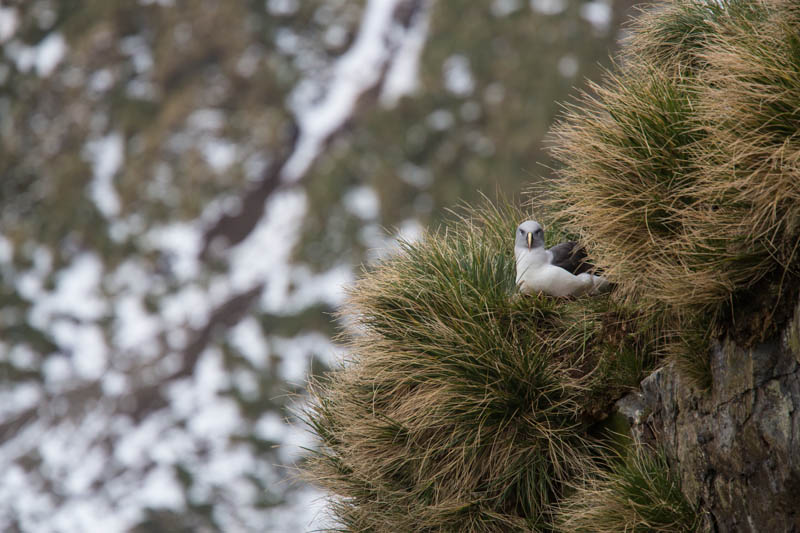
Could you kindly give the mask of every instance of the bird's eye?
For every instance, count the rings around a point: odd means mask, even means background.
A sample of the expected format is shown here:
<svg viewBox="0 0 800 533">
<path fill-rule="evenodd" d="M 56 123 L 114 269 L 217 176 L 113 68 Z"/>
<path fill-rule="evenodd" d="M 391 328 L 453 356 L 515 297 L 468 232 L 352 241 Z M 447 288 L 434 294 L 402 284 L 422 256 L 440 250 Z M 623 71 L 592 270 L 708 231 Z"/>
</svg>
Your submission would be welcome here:
<svg viewBox="0 0 800 533">
<path fill-rule="evenodd" d="M 522 234 L 524 234 L 524 230 L 522 229 L 521 229 L 518 231 Z"/>
<path fill-rule="evenodd" d="M 536 233 L 540 235 L 544 232 L 543 231 L 542 229 L 538 229 Z"/>
</svg>

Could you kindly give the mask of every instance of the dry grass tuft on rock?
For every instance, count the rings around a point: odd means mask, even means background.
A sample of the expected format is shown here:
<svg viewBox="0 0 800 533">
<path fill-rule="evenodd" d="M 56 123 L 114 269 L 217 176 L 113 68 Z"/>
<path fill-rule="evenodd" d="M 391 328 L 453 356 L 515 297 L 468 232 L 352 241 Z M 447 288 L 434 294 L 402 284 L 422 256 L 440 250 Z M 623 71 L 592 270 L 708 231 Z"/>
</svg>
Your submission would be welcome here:
<svg viewBox="0 0 800 533">
<path fill-rule="evenodd" d="M 550 202 L 567 229 L 580 235 L 609 279 L 618 284 L 618 295 L 629 304 L 662 317 L 665 332 L 691 330 L 690 342 L 670 334 L 668 350 L 702 382 L 708 379 L 707 351 L 697 346 L 725 332 L 746 345 L 773 336 L 789 316 L 800 285 L 800 35 L 800 7 L 791 0 L 748 1 L 680 0 L 656 7 L 639 16 L 624 47 L 621 65 L 568 110 L 565 120 L 555 129 L 556 155 L 564 164 Z"/>
<path fill-rule="evenodd" d="M 613 457 L 611 465 L 590 471 L 570 496 L 563 501 L 558 514 L 558 528 L 565 533 L 694 533 L 700 529 L 700 515 L 687 501 L 681 492 L 679 480 L 672 475 L 664 454 L 646 449 L 640 445 L 632 444 L 622 457 Z"/>
<path fill-rule="evenodd" d="M 565 483 L 589 469 L 587 429 L 625 389 L 636 386 L 644 373 L 646 340 L 625 328 L 633 320 L 615 307 L 607 296 L 567 300 L 517 294 L 512 238 L 518 222 L 528 217 L 514 208 L 488 206 L 414 243 L 402 243 L 399 251 L 370 270 L 350 291 L 342 320 L 349 326 L 343 339 L 349 356 L 342 366 L 311 386 L 312 401 L 306 418 L 322 445 L 307 465 L 308 475 L 333 494 L 332 511 L 344 531 L 434 531 L 439 532 L 550 531 L 554 506 L 564 491 Z"/>
</svg>

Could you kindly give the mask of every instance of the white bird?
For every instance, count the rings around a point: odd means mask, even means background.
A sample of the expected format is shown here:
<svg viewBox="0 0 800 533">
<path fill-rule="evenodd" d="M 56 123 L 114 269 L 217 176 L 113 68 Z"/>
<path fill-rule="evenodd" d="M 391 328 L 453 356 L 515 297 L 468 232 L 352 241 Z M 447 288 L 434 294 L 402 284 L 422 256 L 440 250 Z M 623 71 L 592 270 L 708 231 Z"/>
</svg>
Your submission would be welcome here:
<svg viewBox="0 0 800 533">
<path fill-rule="evenodd" d="M 593 266 L 585 262 L 586 253 L 572 241 L 561 243 L 549 249 L 545 249 L 543 229 L 537 221 L 525 221 L 517 228 L 515 242 L 516 272 L 516 283 L 522 293 L 542 292 L 557 297 L 577 296 L 589 293 L 598 293 L 610 287 L 608 280 L 602 276 L 595 275 L 589 272 Z"/>
</svg>

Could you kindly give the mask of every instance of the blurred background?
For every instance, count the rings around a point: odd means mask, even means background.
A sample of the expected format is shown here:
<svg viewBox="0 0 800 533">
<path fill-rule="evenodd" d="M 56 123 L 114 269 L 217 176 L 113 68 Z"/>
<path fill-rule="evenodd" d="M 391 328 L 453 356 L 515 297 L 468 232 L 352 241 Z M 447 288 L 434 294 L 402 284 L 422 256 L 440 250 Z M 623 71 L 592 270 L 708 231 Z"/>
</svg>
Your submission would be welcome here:
<svg viewBox="0 0 800 533">
<path fill-rule="evenodd" d="M 543 138 L 560 107 L 608 64 L 633 0 L 21 0 L 0 2 L 0 473 L 0 530 L 8 532 L 304 532 L 325 526 L 324 494 L 296 480 L 295 466 L 314 440 L 296 417 L 307 375 L 322 372 L 338 358 L 335 313 L 345 286 L 365 266 L 391 250 L 398 236 L 411 239 L 446 216 L 445 208 L 498 193 L 513 197 L 550 172 Z"/>
</svg>

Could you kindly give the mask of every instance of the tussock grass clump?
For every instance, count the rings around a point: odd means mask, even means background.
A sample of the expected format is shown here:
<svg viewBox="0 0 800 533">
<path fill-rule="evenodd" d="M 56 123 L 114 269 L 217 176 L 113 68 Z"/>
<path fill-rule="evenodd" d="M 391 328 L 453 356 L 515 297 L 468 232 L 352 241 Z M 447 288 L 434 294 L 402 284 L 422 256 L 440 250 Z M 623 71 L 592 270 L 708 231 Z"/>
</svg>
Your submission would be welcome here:
<svg viewBox="0 0 800 533">
<path fill-rule="evenodd" d="M 592 250 L 592 257 L 618 287 L 622 300 L 661 317 L 670 350 L 702 381 L 708 381 L 707 350 L 697 348 L 699 339 L 706 343 L 722 332 L 733 333 L 745 345 L 769 337 L 785 322 L 798 295 L 800 226 L 800 7 L 791 0 L 678 0 L 659 5 L 640 16 L 624 46 L 622 65 L 572 107 L 555 131 L 555 155 L 564 163 L 550 201 L 568 230 L 578 233 Z"/>
<path fill-rule="evenodd" d="M 621 57 L 635 65 L 646 63 L 668 73 L 675 74 L 704 68 L 708 66 L 703 54 L 718 35 L 720 24 L 730 24 L 735 25 L 744 21 L 756 20 L 764 21 L 765 11 L 760 2 L 751 0 L 725 0 L 721 1 L 705 0 L 674 0 L 656 3 L 642 8 L 635 22 L 634 31 L 628 36 L 624 47 L 620 52 Z"/>
<path fill-rule="evenodd" d="M 414 243 L 402 243 L 400 251 L 371 270 L 351 289 L 344 316 L 349 328 L 344 338 L 350 358 L 341 367 L 311 386 L 312 404 L 306 417 L 323 444 L 307 465 L 309 476 L 336 496 L 331 507 L 345 531 L 434 531 L 438 532 L 545 531 L 551 527 L 553 505 L 563 493 L 564 484 L 589 468 L 586 429 L 626 387 L 636 386 L 643 373 L 642 339 L 624 331 L 630 319 L 605 296 L 568 301 L 516 293 L 513 236 L 517 223 L 527 217 L 516 209 L 488 207 Z"/>
<path fill-rule="evenodd" d="M 701 515 L 687 501 L 681 491 L 679 481 L 670 471 L 664 452 L 647 450 L 642 445 L 633 443 L 622 456 L 614 457 L 609 465 L 596 467 L 583 478 L 581 484 L 576 484 L 575 492 L 563 501 L 559 509 L 558 522 L 560 530 L 566 533 L 694 533 L 701 528 Z"/>
</svg>

